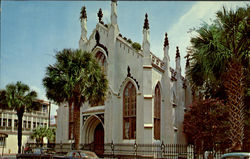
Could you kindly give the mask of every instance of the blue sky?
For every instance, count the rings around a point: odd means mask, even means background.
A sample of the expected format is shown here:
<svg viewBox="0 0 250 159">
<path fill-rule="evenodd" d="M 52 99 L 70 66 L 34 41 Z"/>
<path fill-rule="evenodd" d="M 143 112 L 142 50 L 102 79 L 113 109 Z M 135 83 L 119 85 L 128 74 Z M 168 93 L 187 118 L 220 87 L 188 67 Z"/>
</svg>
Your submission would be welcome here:
<svg viewBox="0 0 250 159">
<path fill-rule="evenodd" d="M 18 1 L 1 1 L 1 36 L 0 77 L 0 89 L 5 88 L 6 84 L 21 81 L 29 86 L 38 93 L 39 98 L 46 100 L 45 91 L 42 85 L 42 80 L 45 74 L 45 70 L 48 65 L 55 63 L 54 56 L 56 52 L 65 48 L 77 48 L 81 30 L 79 17 L 81 7 L 85 4 L 88 18 L 87 21 L 88 37 L 91 34 L 97 22 L 97 12 L 101 7 L 104 15 L 103 19 L 105 23 L 110 23 L 110 1 Z M 191 34 L 187 33 L 190 28 L 197 27 L 204 21 L 209 23 L 211 18 L 214 19 L 216 10 L 220 10 L 223 4 L 228 8 L 235 8 L 238 6 L 243 6 L 250 2 L 208 2 L 164 1 L 118 1 L 117 11 L 118 15 L 118 23 L 121 34 L 137 42 L 142 43 L 142 30 L 145 13 L 149 15 L 151 51 L 161 58 L 163 57 L 163 51 L 164 35 L 166 31 L 169 37 L 171 66 L 175 69 L 175 47 L 179 46 L 181 57 L 182 72 L 184 75 L 184 70 L 185 62 L 183 58 L 186 54 L 186 47 L 190 45 L 189 42 Z M 52 107 L 52 113 L 55 114 L 56 106 Z"/>
</svg>

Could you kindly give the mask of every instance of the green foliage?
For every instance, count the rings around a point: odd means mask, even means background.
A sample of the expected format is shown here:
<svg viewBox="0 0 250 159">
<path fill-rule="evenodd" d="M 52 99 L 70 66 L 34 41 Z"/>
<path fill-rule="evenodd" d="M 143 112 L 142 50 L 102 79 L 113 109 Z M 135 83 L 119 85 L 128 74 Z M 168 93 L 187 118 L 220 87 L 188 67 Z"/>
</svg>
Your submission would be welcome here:
<svg viewBox="0 0 250 159">
<path fill-rule="evenodd" d="M 235 11 L 231 10 L 227 11 L 224 7 L 222 11 L 217 11 L 217 17 L 210 26 L 206 23 L 204 23 L 199 28 L 195 30 L 197 36 L 191 38 L 191 42 L 192 46 L 189 48 L 190 58 L 191 67 L 187 73 L 189 79 L 193 87 L 203 90 L 211 97 L 218 97 L 226 93 L 222 91 L 223 79 L 227 69 L 228 64 L 231 60 L 235 60 L 241 62 L 246 69 L 249 65 L 250 58 L 249 55 L 249 47 L 250 43 L 249 24 L 246 22 L 249 21 L 249 8 L 248 6 L 244 8 L 239 8 Z"/>
<path fill-rule="evenodd" d="M 141 45 L 139 43 L 135 42 L 133 44 L 132 42 L 132 47 L 137 51 L 141 50 Z"/>
<path fill-rule="evenodd" d="M 4 90 L 0 90 L 0 94 L 1 100 L 0 98 L 0 103 L 3 108 L 8 108 L 16 110 L 18 112 L 21 110 L 32 111 L 30 110 L 38 109 L 39 104 L 36 101 L 37 93 L 34 91 L 30 91 L 30 90 L 29 86 L 18 81 L 16 84 L 10 84 L 6 85 L 6 89 Z"/>
<path fill-rule="evenodd" d="M 49 99 L 59 104 L 65 102 L 67 102 L 73 98 L 81 95 L 80 102 L 99 100 L 102 98 L 105 98 L 105 94 L 107 89 L 107 80 L 99 65 L 95 59 L 94 59 L 90 53 L 84 52 L 77 50 L 65 49 L 60 51 L 56 54 L 56 63 L 47 67 L 46 75 L 43 81 L 43 85 L 45 86 L 47 94 L 46 94 Z"/>
<path fill-rule="evenodd" d="M 97 103 L 105 99 L 106 94 L 108 87 L 108 82 L 106 78 L 104 73 L 98 63 L 92 55 L 91 53 L 81 51 L 81 50 L 64 49 L 58 52 L 55 56 L 56 60 L 55 64 L 48 66 L 46 70 L 46 75 L 43 80 L 43 84 L 46 90 L 46 94 L 49 99 L 59 104 L 67 102 L 71 106 L 72 103 L 74 106 L 74 133 L 76 148 L 80 147 L 79 146 L 80 132 L 80 108 L 84 102 Z"/>
<path fill-rule="evenodd" d="M 131 45 L 132 41 L 131 39 L 130 39 L 127 40 Z"/>
<path fill-rule="evenodd" d="M 36 101 L 37 94 L 35 91 L 31 91 L 28 85 L 24 84 L 19 81 L 15 84 L 9 84 L 7 85 L 5 90 L 0 90 L 0 105 L 2 109 L 9 108 L 9 109 L 13 109 L 17 112 L 18 120 L 18 153 L 21 153 L 22 133 L 22 121 L 23 115 L 25 111 L 29 111 L 36 110 L 41 106 L 39 102 Z"/>
<path fill-rule="evenodd" d="M 196 30 L 195 28 L 196 36 L 191 38 L 191 46 L 188 51 L 190 56 L 190 67 L 187 73 L 188 78 L 194 90 L 205 93 L 202 94 L 207 98 L 216 98 L 223 99 L 227 105 L 230 112 L 230 116 L 229 120 L 231 125 L 230 130 L 231 133 L 230 138 L 232 142 L 232 148 L 236 148 L 238 144 L 241 145 L 244 134 L 243 133 L 243 118 L 243 101 L 247 109 L 244 111 L 247 112 L 249 103 L 248 88 L 249 90 L 249 72 L 250 58 L 249 54 L 250 52 L 249 48 L 250 44 L 250 32 L 249 21 L 250 9 L 248 5 L 245 7 L 240 7 L 235 11 L 231 10 L 227 10 L 224 8 L 216 13 L 217 16 L 210 26 L 206 23 L 204 23 Z M 232 67 L 233 64 L 239 67 Z M 247 120 L 245 126 L 247 128 Z"/>
<path fill-rule="evenodd" d="M 229 128 L 228 114 L 227 109 L 223 102 L 217 99 L 207 99 L 205 100 L 201 100 L 193 102 L 189 107 L 188 111 L 185 113 L 183 125 L 184 133 L 186 134 L 187 138 L 189 144 L 195 144 L 199 149 L 200 147 L 199 151 L 204 150 L 212 150 L 215 146 L 216 143 L 220 143 L 225 146 L 228 141 L 228 136 L 227 131 Z M 224 147 L 220 147 L 222 150 L 226 148 Z"/>
<path fill-rule="evenodd" d="M 53 129 L 45 127 L 38 127 L 35 129 L 33 129 L 33 131 L 31 135 L 31 138 L 36 140 L 37 143 L 42 144 L 43 144 L 43 140 L 45 137 L 50 141 L 54 141 L 55 139 L 55 129 Z"/>
</svg>

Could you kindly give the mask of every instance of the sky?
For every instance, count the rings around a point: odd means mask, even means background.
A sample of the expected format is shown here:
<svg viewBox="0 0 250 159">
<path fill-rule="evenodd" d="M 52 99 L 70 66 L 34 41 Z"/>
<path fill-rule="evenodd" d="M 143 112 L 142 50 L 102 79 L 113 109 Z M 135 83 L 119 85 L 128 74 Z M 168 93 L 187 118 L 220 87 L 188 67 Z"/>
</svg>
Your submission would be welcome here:
<svg viewBox="0 0 250 159">
<path fill-rule="evenodd" d="M 56 52 L 66 48 L 78 49 L 81 30 L 79 21 L 81 7 L 86 5 L 88 37 L 90 36 L 98 21 L 97 15 L 98 9 L 102 7 L 104 23 L 110 23 L 111 1 L 1 1 L 1 36 L 0 69 L 0 89 L 4 89 L 7 84 L 19 81 L 29 85 L 31 89 L 36 91 L 40 99 L 47 100 L 45 90 L 42 84 L 42 80 L 45 76 L 46 67 L 56 62 L 54 56 Z M 169 54 L 170 58 L 170 66 L 175 69 L 175 62 L 176 46 L 179 46 L 181 61 L 182 74 L 184 77 L 186 48 L 190 45 L 190 38 L 195 34 L 188 31 L 193 28 L 197 28 L 204 22 L 210 24 L 216 15 L 216 11 L 221 10 L 223 5 L 227 8 L 235 9 L 241 6 L 245 6 L 250 2 L 202 1 L 118 1 L 117 11 L 118 17 L 118 24 L 121 34 L 131 40 L 142 44 L 142 32 L 145 14 L 147 12 L 150 29 L 150 43 L 151 51 L 162 60 L 163 56 L 163 48 L 165 32 L 168 33 L 169 44 L 170 50 Z M 52 103 L 52 114 L 55 115 L 57 106 Z"/>
</svg>

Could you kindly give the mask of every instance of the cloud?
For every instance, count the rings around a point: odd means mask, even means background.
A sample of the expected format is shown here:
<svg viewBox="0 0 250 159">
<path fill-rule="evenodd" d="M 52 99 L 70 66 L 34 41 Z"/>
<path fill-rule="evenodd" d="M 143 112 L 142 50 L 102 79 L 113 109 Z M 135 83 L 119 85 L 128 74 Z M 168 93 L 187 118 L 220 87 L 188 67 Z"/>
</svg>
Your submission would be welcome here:
<svg viewBox="0 0 250 159">
<path fill-rule="evenodd" d="M 229 8 L 236 9 L 236 8 L 241 6 L 245 6 L 246 2 L 208 2 L 202 1 L 204 2 L 198 2 L 189 10 L 179 19 L 177 23 L 172 26 L 168 32 L 168 36 L 170 44 L 170 49 L 169 54 L 173 55 L 174 54 L 175 55 L 176 50 L 176 46 L 179 46 L 179 48 L 181 56 L 181 60 L 182 74 L 184 74 L 185 68 L 185 62 L 184 57 L 186 54 L 186 48 L 191 45 L 190 44 L 190 37 L 192 36 L 189 32 L 188 34 L 189 29 L 196 27 L 196 28 L 200 26 L 202 22 L 206 22 L 211 25 L 211 19 L 215 19 L 216 14 L 215 13 L 221 9 L 223 5 L 227 8 Z M 173 59 L 172 58 L 170 63 L 171 67 L 175 68 L 175 60 Z M 172 56 L 170 57 L 174 57 L 176 56 Z M 161 48 L 161 46 L 158 47 Z"/>
<path fill-rule="evenodd" d="M 106 9 L 102 11 L 103 13 L 103 18 L 102 18 L 105 24 L 111 23 L 110 18 L 110 11 Z"/>
</svg>

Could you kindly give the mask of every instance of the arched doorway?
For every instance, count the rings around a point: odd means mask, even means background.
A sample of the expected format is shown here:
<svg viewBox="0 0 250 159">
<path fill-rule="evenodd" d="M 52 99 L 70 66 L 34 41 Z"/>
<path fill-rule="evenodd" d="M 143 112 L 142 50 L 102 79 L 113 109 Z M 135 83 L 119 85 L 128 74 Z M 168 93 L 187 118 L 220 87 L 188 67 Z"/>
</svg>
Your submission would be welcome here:
<svg viewBox="0 0 250 159">
<path fill-rule="evenodd" d="M 96 154 L 100 157 L 103 157 L 104 149 L 104 129 L 102 123 L 99 123 L 95 129 L 94 136 L 94 150 Z"/>
<path fill-rule="evenodd" d="M 83 116 L 83 123 L 82 134 L 81 139 L 85 150 L 89 150 L 95 152 L 99 157 L 103 157 L 104 151 L 104 134 L 103 117 L 102 117 L 103 115 L 98 114 L 96 115 L 90 115 L 92 116 L 87 115 Z"/>
</svg>

